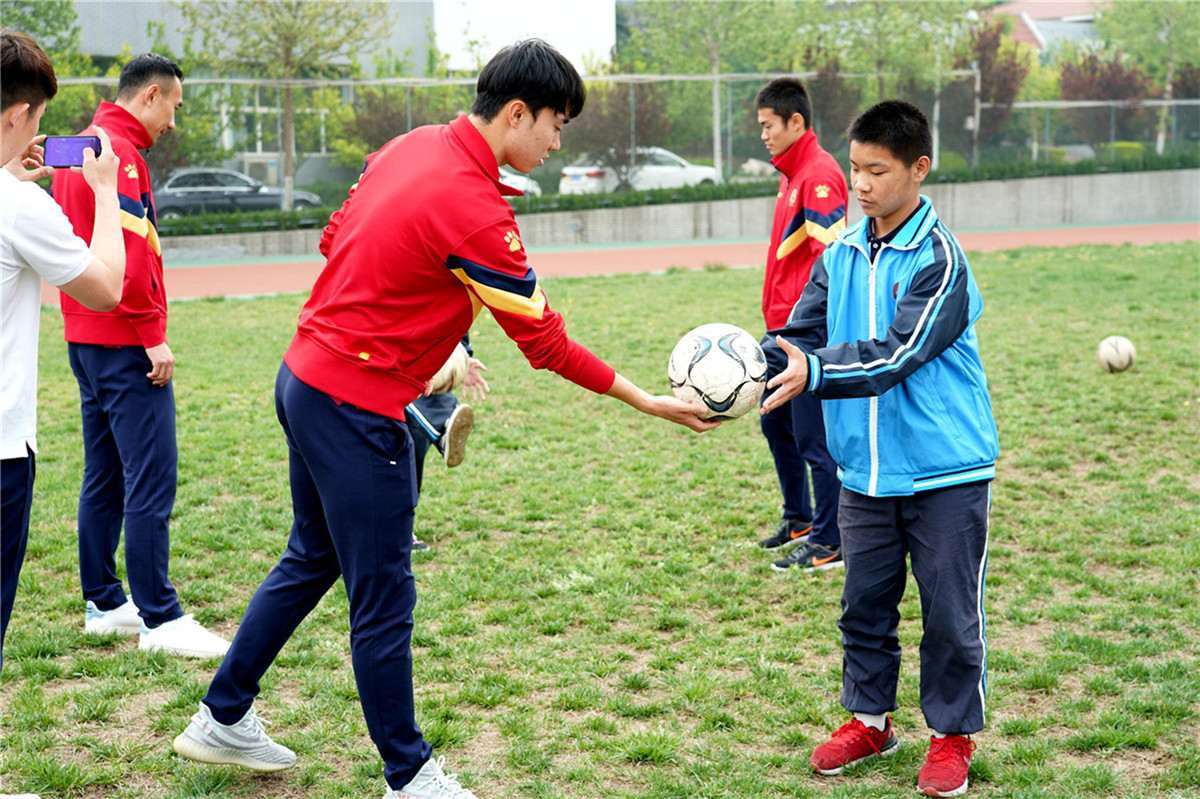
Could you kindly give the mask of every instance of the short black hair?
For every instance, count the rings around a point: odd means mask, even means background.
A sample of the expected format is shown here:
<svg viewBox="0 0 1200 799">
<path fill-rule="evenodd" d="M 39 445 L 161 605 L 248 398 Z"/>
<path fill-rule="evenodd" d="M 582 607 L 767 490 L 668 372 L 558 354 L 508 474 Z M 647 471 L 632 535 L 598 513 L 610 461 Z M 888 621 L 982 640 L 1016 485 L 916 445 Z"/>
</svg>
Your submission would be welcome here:
<svg viewBox="0 0 1200 799">
<path fill-rule="evenodd" d="M 774 79 L 759 91 L 756 97 L 756 110 L 769 108 L 786 122 L 797 112 L 803 117 L 806 129 L 812 126 L 812 115 L 810 98 L 803 84 L 798 79 L 784 77 Z"/>
<path fill-rule="evenodd" d="M 29 103 L 31 108 L 37 108 L 57 94 L 57 79 L 52 63 L 34 39 L 25 33 L 3 30 L 0 34 L 0 109 L 6 109 L 19 103 Z"/>
<path fill-rule="evenodd" d="M 152 83 L 164 84 L 175 78 L 183 79 L 183 73 L 179 66 L 169 58 L 153 53 L 145 53 L 136 56 L 122 68 L 118 81 L 118 98 L 126 98 Z"/>
<path fill-rule="evenodd" d="M 921 110 L 908 102 L 897 100 L 886 100 L 875 105 L 860 114 L 850 125 L 846 134 L 847 141 L 878 145 L 886 148 L 904 163 L 906 167 L 910 167 L 923 155 L 931 159 L 933 150 L 931 129 L 927 119 Z"/>
<path fill-rule="evenodd" d="M 586 97 L 586 91 L 581 77 L 573 65 L 561 53 L 541 39 L 526 39 L 501 49 L 484 67 L 477 80 L 477 93 L 470 112 L 489 122 L 512 100 L 520 100 L 526 103 L 535 116 L 544 108 L 548 107 L 573 119 L 582 111 Z"/>
</svg>

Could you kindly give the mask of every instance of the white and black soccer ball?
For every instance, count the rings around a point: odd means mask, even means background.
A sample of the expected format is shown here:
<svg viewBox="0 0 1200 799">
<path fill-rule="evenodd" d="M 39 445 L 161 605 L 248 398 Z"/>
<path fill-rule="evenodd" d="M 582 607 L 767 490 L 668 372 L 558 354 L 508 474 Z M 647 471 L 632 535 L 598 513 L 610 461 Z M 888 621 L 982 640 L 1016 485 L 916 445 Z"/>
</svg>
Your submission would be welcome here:
<svg viewBox="0 0 1200 799">
<path fill-rule="evenodd" d="M 722 323 L 710 323 L 695 328 L 683 336 L 672 351 L 668 366 L 668 376 L 674 396 L 684 400 L 697 400 L 709 409 L 703 418 L 724 420 L 738 418 L 759 405 L 766 382 L 766 360 L 758 341 L 746 331 L 736 326 Z"/>
<path fill-rule="evenodd" d="M 1126 338 L 1118 335 L 1114 335 L 1106 338 L 1100 342 L 1097 352 L 1097 358 L 1101 367 L 1110 373 L 1123 371 L 1132 366 L 1136 358 L 1136 350 L 1132 342 Z"/>
</svg>

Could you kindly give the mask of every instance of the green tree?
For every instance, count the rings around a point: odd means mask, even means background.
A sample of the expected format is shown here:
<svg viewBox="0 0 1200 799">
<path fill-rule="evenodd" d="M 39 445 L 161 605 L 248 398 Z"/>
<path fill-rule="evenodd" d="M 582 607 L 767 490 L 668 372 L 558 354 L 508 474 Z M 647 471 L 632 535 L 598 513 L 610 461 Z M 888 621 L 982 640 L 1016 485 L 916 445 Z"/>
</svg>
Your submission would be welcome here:
<svg viewBox="0 0 1200 799">
<path fill-rule="evenodd" d="M 50 58 L 59 79 L 78 77 L 94 77 L 99 73 L 91 59 L 81 53 L 77 16 L 72 0 L 0 0 L 0 22 L 8 29 L 26 33 L 35 39 Z M 41 122 L 41 131 L 58 135 L 77 132 L 89 124 L 94 110 L 101 99 L 111 99 L 112 92 L 99 92 L 96 86 L 60 84 L 58 95 L 49 104 Z"/>
<path fill-rule="evenodd" d="M 1170 100 L 1176 96 L 1176 77 L 1181 66 L 1197 64 L 1200 59 L 1200 5 L 1193 0 L 1125 0 L 1110 4 L 1097 15 L 1096 29 L 1109 45 L 1127 53 L 1141 69 L 1161 87 L 1163 99 Z M 1169 107 L 1163 106 L 1159 113 L 1155 148 L 1159 154 L 1163 154 L 1169 122 Z"/>
<path fill-rule="evenodd" d="M 390 30 L 386 3 L 381 2 L 333 2 L 326 0 L 177 0 L 176 4 L 206 53 L 226 70 L 231 62 L 249 71 L 255 76 L 290 81 L 305 78 L 330 77 L 346 70 L 333 62 L 340 58 L 350 58 L 369 45 L 383 40 Z M 294 184 L 295 85 L 285 81 L 282 90 L 283 117 L 281 146 L 284 169 L 284 209 L 291 209 Z"/>
<path fill-rule="evenodd" d="M 631 7 L 622 23 L 622 29 L 628 33 L 628 42 L 618 50 L 619 69 L 623 71 L 677 73 L 695 75 L 710 74 L 709 101 L 704 105 L 698 83 L 672 93 L 668 111 L 677 126 L 690 125 L 701 120 L 711 122 L 713 162 L 719 172 L 723 172 L 720 126 L 720 96 L 719 73 L 751 68 L 763 61 L 766 53 L 777 47 L 781 61 L 786 49 L 780 45 L 785 27 L 773 22 L 790 11 L 788 5 L 758 0 L 715 0 L 711 2 L 673 1 L 638 3 Z"/>
<path fill-rule="evenodd" d="M 631 176 L 635 165 L 645 160 L 643 148 L 662 142 L 670 132 L 671 124 L 670 117 L 666 112 L 663 86 L 651 83 L 592 82 L 587 88 L 587 99 L 584 113 L 571 123 L 569 131 L 572 152 L 588 153 L 595 163 L 612 170 L 617 177 L 617 190 L 631 189 Z"/>
<path fill-rule="evenodd" d="M 901 86 L 907 83 L 918 86 L 941 86 L 947 82 L 946 74 L 954 65 L 956 47 L 965 46 L 969 36 L 970 14 L 983 4 L 969 0 L 952 0 L 897 2 L 885 0 L 856 0 L 831 9 L 826 23 L 838 30 L 835 46 L 846 69 L 874 74 L 876 82 L 876 101 L 901 94 Z"/>
</svg>

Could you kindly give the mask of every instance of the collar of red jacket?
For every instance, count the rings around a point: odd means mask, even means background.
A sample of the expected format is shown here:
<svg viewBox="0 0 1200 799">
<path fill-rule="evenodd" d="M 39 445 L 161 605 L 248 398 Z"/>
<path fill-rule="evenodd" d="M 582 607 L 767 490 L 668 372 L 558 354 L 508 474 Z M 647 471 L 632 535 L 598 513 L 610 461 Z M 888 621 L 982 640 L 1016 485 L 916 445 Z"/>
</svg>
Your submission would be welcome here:
<svg viewBox="0 0 1200 799">
<path fill-rule="evenodd" d="M 480 166 L 496 185 L 502 196 L 522 196 L 522 191 L 508 186 L 499 181 L 499 171 L 495 156 L 483 136 L 465 113 L 451 122 L 449 126 L 451 132 L 462 144 L 468 153 Z"/>
<path fill-rule="evenodd" d="M 788 176 L 795 175 L 799 168 L 814 155 L 819 148 L 814 130 L 810 126 L 795 143 L 785 151 L 771 160 L 772 164 L 781 172 Z"/>
<path fill-rule="evenodd" d="M 108 102 L 102 102 L 95 113 L 92 124 L 101 127 L 113 139 L 123 139 L 129 141 L 138 149 L 145 149 L 151 147 L 153 143 L 148 132 L 142 123 L 126 109 L 114 103 Z"/>
</svg>

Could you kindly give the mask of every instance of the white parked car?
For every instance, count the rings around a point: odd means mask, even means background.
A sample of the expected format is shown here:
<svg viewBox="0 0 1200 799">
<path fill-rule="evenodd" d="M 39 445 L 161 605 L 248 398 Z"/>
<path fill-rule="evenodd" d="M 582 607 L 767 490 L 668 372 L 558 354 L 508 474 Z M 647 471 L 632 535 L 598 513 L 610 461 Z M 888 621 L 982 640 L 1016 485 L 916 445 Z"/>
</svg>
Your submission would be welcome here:
<svg viewBox="0 0 1200 799">
<path fill-rule="evenodd" d="M 521 191 L 526 195 L 536 197 L 541 196 L 542 190 L 538 182 L 528 175 L 521 174 L 502 167 L 499 170 L 499 179 L 501 183 Z"/>
<path fill-rule="evenodd" d="M 714 167 L 696 165 L 669 151 L 658 147 L 647 147 L 639 150 L 642 161 L 631 173 L 631 183 L 634 190 L 644 190 L 682 187 L 695 185 L 716 184 L 720 179 Z M 597 164 L 594 159 L 584 156 L 562 169 L 559 188 L 560 194 L 583 194 L 615 191 L 618 184 L 618 176 L 613 169 Z"/>
</svg>

